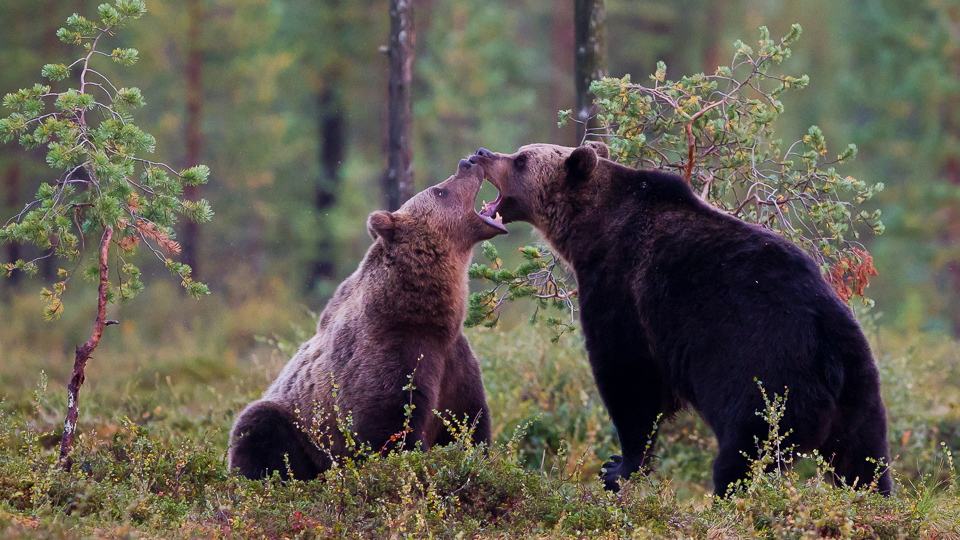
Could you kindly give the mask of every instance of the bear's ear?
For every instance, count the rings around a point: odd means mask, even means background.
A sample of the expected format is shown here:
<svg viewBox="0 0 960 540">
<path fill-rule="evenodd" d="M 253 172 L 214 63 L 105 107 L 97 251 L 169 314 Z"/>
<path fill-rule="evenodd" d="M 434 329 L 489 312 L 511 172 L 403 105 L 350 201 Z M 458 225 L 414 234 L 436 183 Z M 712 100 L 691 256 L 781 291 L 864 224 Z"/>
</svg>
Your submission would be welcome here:
<svg viewBox="0 0 960 540">
<path fill-rule="evenodd" d="M 367 221 L 367 230 L 372 239 L 375 240 L 379 237 L 384 239 L 386 243 L 392 242 L 396 231 L 396 220 L 394 215 L 389 211 L 376 211 L 370 214 Z"/>
<path fill-rule="evenodd" d="M 605 159 L 610 159 L 610 154 L 608 146 L 602 141 L 588 141 L 587 145 L 593 148 L 596 152 L 599 157 Z"/>
<path fill-rule="evenodd" d="M 592 146 L 589 145 L 576 148 L 570 155 L 565 162 L 568 181 L 579 182 L 587 180 L 597 165 L 599 160 L 596 152 Z"/>
</svg>

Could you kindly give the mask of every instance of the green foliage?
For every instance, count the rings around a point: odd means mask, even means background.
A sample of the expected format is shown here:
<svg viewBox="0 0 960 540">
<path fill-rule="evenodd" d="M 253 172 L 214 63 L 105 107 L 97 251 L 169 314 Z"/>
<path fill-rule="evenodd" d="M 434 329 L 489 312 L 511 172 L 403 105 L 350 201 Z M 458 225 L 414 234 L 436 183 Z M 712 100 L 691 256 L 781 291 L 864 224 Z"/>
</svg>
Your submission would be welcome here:
<svg viewBox="0 0 960 540">
<path fill-rule="evenodd" d="M 0 137 L 5 143 L 17 138 L 24 148 L 46 147 L 46 163 L 57 172 L 55 181 L 41 183 L 34 199 L 0 228 L 0 242 L 34 244 L 46 253 L 31 261 L 18 260 L 4 265 L 7 274 L 17 270 L 34 273 L 36 260 L 55 256 L 75 263 L 73 271 L 60 270 L 62 281 L 54 285 L 54 290 L 43 289 L 43 298 L 48 301 L 45 318 L 58 318 L 64 309 L 60 297 L 72 274 L 100 270 L 97 256 L 85 263 L 83 248 L 91 243 L 86 239 L 108 229 L 114 231 L 111 241 L 116 248 L 116 262 L 120 278 L 110 296 L 128 300 L 143 289 L 138 267 L 125 259 L 142 243 L 177 276 L 188 293 L 195 297 L 210 293 L 205 284 L 191 280 L 189 266 L 174 261 L 164 254 L 179 254 L 180 248 L 174 240 L 173 228 L 179 215 L 200 223 L 210 220 L 213 214 L 207 201 L 180 200 L 184 185 L 205 184 L 210 170 L 201 165 L 178 173 L 165 164 L 152 162 L 140 156 L 154 151 L 156 140 L 134 124 L 130 111 L 146 104 L 139 88 L 117 88 L 93 63 L 101 55 L 127 67 L 137 62 L 139 52 L 133 48 L 115 48 L 109 53 L 100 51 L 101 43 L 131 20 L 140 18 L 146 11 L 141 0 L 118 0 L 114 6 L 103 4 L 98 7 L 99 24 L 76 14 L 67 19 L 67 26 L 56 33 L 65 42 L 81 45 L 85 54 L 70 64 L 46 64 L 41 74 L 54 83 L 69 78 L 72 70 L 79 68 L 79 86 L 58 91 L 39 84 L 5 95 L 2 105 L 12 111 L 0 121 Z"/>
<path fill-rule="evenodd" d="M 872 185 L 838 173 L 835 166 L 855 158 L 858 149 L 852 144 L 834 158 L 829 155 L 821 128 L 813 125 L 802 139 L 787 145 L 775 134 L 774 123 L 785 112 L 781 97 L 787 90 L 803 88 L 810 82 L 807 76 L 775 75 L 771 69 L 792 55 L 789 47 L 802 32 L 795 23 L 788 34 L 778 42 L 771 39 L 768 29 L 761 27 L 758 51 L 737 40 L 732 62 L 708 75 L 700 73 L 674 81 L 666 79 L 666 65 L 660 61 L 649 86 L 633 83 L 629 75 L 595 81 L 591 87 L 597 98 L 599 120 L 607 127 L 611 158 L 628 165 L 676 172 L 685 175 L 697 193 L 715 207 L 738 218 L 767 227 L 793 241 L 815 257 L 822 271 L 845 301 L 854 296 L 862 297 L 870 276 L 875 274 L 871 258 L 859 241 L 861 228 L 880 234 L 883 230 L 879 210 L 869 212 L 859 207 L 884 188 L 882 182 Z M 569 116 L 561 113 L 561 123 Z"/>
<path fill-rule="evenodd" d="M 470 327 L 481 325 L 491 327 L 497 325 L 500 306 L 505 302 L 528 297 L 535 301 L 537 307 L 530 319 L 531 324 L 544 320 L 558 331 L 552 339 L 555 343 L 564 332 L 575 328 L 574 321 L 576 290 L 570 290 L 566 279 L 555 274 L 558 264 L 563 264 L 556 256 L 542 248 L 530 246 L 518 248 L 524 260 L 515 270 L 505 269 L 496 249 L 490 241 L 484 241 L 481 247 L 483 255 L 489 260 L 490 266 L 474 262 L 468 270 L 468 276 L 472 279 L 491 282 L 494 288 L 471 294 L 468 299 L 468 310 L 465 326 Z M 540 313 L 551 308 L 569 312 L 569 323 L 555 317 L 546 317 Z"/>
</svg>

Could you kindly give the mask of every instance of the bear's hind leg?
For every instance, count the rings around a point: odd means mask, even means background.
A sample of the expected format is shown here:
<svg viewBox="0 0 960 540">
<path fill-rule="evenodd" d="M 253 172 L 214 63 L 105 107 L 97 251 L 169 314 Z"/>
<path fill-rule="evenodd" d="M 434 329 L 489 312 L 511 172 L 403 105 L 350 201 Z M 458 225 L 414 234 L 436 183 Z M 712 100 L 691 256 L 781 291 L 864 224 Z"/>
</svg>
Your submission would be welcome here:
<svg viewBox="0 0 960 540">
<path fill-rule="evenodd" d="M 353 410 L 354 418 L 353 430 L 358 441 L 369 445 L 373 452 L 385 452 L 393 450 L 414 450 L 418 448 L 427 449 L 432 441 L 427 439 L 430 423 L 435 417 L 433 410 L 437 408 L 436 392 L 428 381 L 415 379 L 413 390 L 399 390 L 401 385 L 397 384 L 395 393 L 378 395 L 376 402 L 370 404 L 362 411 Z"/>
<path fill-rule="evenodd" d="M 244 476 L 251 479 L 261 479 L 269 476 L 277 470 L 283 480 L 289 479 L 288 468 L 294 479 L 305 480 L 316 478 L 326 467 L 321 468 L 310 456 L 304 446 L 307 442 L 305 434 L 295 425 L 292 418 L 275 404 L 268 401 L 258 401 L 247 407 L 242 413 L 231 433 L 231 445 L 229 453 L 229 469 L 238 471 Z"/>
<path fill-rule="evenodd" d="M 491 419 L 485 396 L 479 365 L 465 337 L 461 335 L 456 342 L 454 351 L 447 362 L 447 367 L 442 387 L 438 409 L 444 416 L 449 412 L 457 422 L 464 422 L 473 427 L 472 440 L 474 444 L 491 444 Z M 446 445 L 454 442 L 454 436 L 447 427 L 437 417 L 431 420 L 438 423 L 434 445 Z"/>
<path fill-rule="evenodd" d="M 453 421 L 457 423 L 458 429 L 462 422 L 473 428 L 471 439 L 474 445 L 491 444 L 491 425 L 489 409 L 485 403 L 475 403 L 467 406 L 462 406 L 456 409 L 450 408 Z M 436 438 L 433 444 L 442 446 L 451 444 L 455 442 L 455 436 L 451 431 L 439 418 L 434 420 L 439 423 L 436 434 Z M 444 411 L 442 415 L 447 416 Z"/>
<path fill-rule="evenodd" d="M 617 432 L 621 448 L 621 456 L 612 456 L 603 466 L 599 475 L 606 490 L 619 491 L 619 481 L 630 477 L 634 472 L 651 470 L 657 433 L 654 426 L 663 412 L 669 414 L 673 399 L 663 374 L 658 372 L 633 300 L 633 295 L 617 286 L 609 287 L 606 283 L 597 288 L 590 288 L 590 280 L 581 281 L 581 291 L 591 290 L 590 296 L 581 296 L 581 318 L 592 372 L 600 395 Z"/>
<path fill-rule="evenodd" d="M 845 484 L 862 488 L 870 485 L 875 479 L 877 492 L 883 495 L 889 495 L 892 488 L 892 478 L 889 469 L 890 461 L 888 447 L 885 412 L 881 404 L 872 410 L 857 427 L 841 426 L 834 429 L 820 450 L 825 459 L 832 464 L 837 479 L 842 479 Z"/>
<path fill-rule="evenodd" d="M 597 384 L 618 434 L 622 455 L 610 456 L 610 460 L 603 464 L 600 474 L 605 489 L 616 492 L 620 490 L 619 479 L 629 479 L 632 474 L 642 471 L 646 474 L 653 470 L 652 460 L 658 432 L 654 427 L 663 412 L 659 404 L 660 400 L 655 387 L 645 388 L 649 393 L 631 391 L 598 377 Z M 622 380 L 640 380 L 641 378 L 622 377 Z"/>
<path fill-rule="evenodd" d="M 718 453 L 713 465 L 713 472 L 714 492 L 717 497 L 729 497 L 732 484 L 740 480 L 746 481 L 750 471 L 751 461 L 758 458 L 758 444 L 762 445 L 768 434 L 768 425 L 759 417 L 754 417 L 742 424 L 729 424 L 718 430 L 714 427 L 718 445 Z M 771 468 L 776 467 L 776 463 Z"/>
</svg>

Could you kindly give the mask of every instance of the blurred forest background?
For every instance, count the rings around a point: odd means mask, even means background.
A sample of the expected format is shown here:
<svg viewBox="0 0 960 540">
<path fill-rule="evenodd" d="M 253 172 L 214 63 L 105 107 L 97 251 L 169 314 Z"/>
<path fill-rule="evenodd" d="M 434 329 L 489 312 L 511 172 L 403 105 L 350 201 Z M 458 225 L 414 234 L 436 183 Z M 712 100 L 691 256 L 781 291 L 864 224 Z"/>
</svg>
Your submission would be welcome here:
<svg viewBox="0 0 960 540">
<path fill-rule="evenodd" d="M 145 20 L 122 34 L 122 45 L 140 49 L 141 62 L 115 75 L 120 84 L 140 87 L 149 103 L 138 115 L 140 127 L 157 137 L 158 159 L 183 168 L 201 162 L 211 167 L 211 181 L 196 194 L 210 200 L 217 217 L 208 225 L 179 233 L 185 260 L 214 292 L 214 303 L 232 311 L 252 299 L 284 305 L 319 309 L 338 282 L 352 271 L 369 243 L 363 224 L 367 213 L 385 205 L 379 182 L 386 166 L 386 98 L 388 59 L 381 50 L 389 36 L 388 3 L 377 1 L 191 0 L 179 2 L 151 1 Z M 729 61 L 736 38 L 750 42 L 761 24 L 779 37 L 798 21 L 805 31 L 782 71 L 810 75 L 810 87 L 787 97 L 779 135 L 794 141 L 816 123 L 836 149 L 851 141 L 860 147 L 860 157 L 839 172 L 888 187 L 875 202 L 883 211 L 886 233 L 865 241 L 879 271 L 867 294 L 876 300 L 882 325 L 960 334 L 960 3 L 944 0 L 907 1 L 877 0 L 792 2 L 748 0 L 607 1 L 608 74 L 645 81 L 659 59 L 667 62 L 669 78 L 713 70 Z M 414 70 L 414 167 L 417 190 L 445 179 L 461 158 L 480 146 L 504 152 L 533 141 L 577 145 L 575 127 L 557 128 L 557 110 L 574 108 L 573 2 L 419 0 L 415 3 L 416 55 Z M 0 93 L 36 83 L 42 64 L 70 60 L 74 52 L 54 35 L 69 13 L 93 13 L 97 1 L 0 2 Z M 27 153 L 12 144 L 0 148 L 0 215 L 11 217 L 50 174 L 40 150 Z M 14 277 L 2 281 L 3 303 L 36 293 L 39 284 Z M 33 257 L 15 244 L 3 246 L 0 262 Z M 530 243 L 527 230 L 518 224 L 505 242 Z M 56 274 L 56 261 L 48 260 L 43 272 L 48 278 Z"/>
<path fill-rule="evenodd" d="M 379 182 L 385 168 L 387 56 L 377 49 L 387 44 L 389 20 L 385 1 L 192 0 L 149 3 L 146 19 L 122 33 L 123 45 L 141 50 L 141 62 L 115 75 L 120 84 L 141 87 L 149 105 L 138 114 L 139 125 L 157 138 L 158 159 L 182 167 L 198 162 L 211 166 L 211 181 L 198 195 L 210 200 L 217 215 L 212 223 L 179 238 L 200 279 L 234 305 L 252 295 L 285 296 L 316 309 L 356 264 L 369 243 L 363 225 L 367 213 L 384 205 Z M 738 0 L 665 2 L 609 0 L 606 6 L 609 49 L 608 74 L 643 81 L 663 59 L 670 78 L 713 70 L 729 61 L 736 38 L 751 42 L 758 26 L 766 24 L 777 37 L 798 21 L 805 31 L 782 71 L 810 75 L 811 87 L 788 96 L 779 131 L 786 138 L 799 138 L 810 124 L 819 124 L 834 148 L 852 142 L 860 146 L 860 158 L 839 172 L 888 186 L 878 202 L 887 228 L 884 235 L 866 240 L 880 273 L 867 293 L 878 302 L 884 324 L 960 333 L 960 7 L 951 1 L 861 0 L 841 3 Z M 481 146 L 504 152 L 534 141 L 576 145 L 574 127 L 556 128 L 557 110 L 574 108 L 572 2 L 422 0 L 415 3 L 416 55 L 414 70 L 414 165 L 417 190 L 447 178 L 460 158 Z M 42 64 L 69 60 L 76 53 L 54 35 L 69 13 L 93 13 L 98 1 L 0 2 L 0 93 L 37 83 Z M 27 154 L 13 144 L 0 148 L 0 215 L 12 216 L 50 173 L 39 150 Z M 6 295 L 33 294 L 38 286 L 13 277 L 2 282 Z M 0 260 L 28 257 L 19 245 L 7 245 Z M 514 227 L 515 243 L 526 241 L 522 227 Z M 55 260 L 44 271 L 55 275 Z"/>
<path fill-rule="evenodd" d="M 315 329 L 314 316 L 371 244 L 364 223 L 369 212 L 386 206 L 381 180 L 387 167 L 387 100 L 389 15 L 387 0 L 151 0 L 144 18 L 124 29 L 113 46 L 138 48 L 141 60 L 132 67 L 105 67 L 115 85 L 140 87 L 148 104 L 136 112 L 137 125 L 157 138 L 155 159 L 183 169 L 202 162 L 211 168 L 210 182 L 187 196 L 207 198 L 217 215 L 204 226 L 177 231 L 185 259 L 213 294 L 198 301 L 188 297 L 148 251 L 138 255 L 147 289 L 132 301 L 109 307 L 109 317 L 122 323 L 109 329 L 88 368 L 80 426 L 94 439 L 114 436 L 122 416 L 215 445 L 222 452 L 234 414 L 266 387 L 298 344 Z M 861 236 L 879 272 L 865 293 L 877 306 L 861 315 L 880 365 L 898 467 L 912 479 L 935 466 L 939 442 L 960 450 L 960 356 L 955 338 L 960 337 L 960 0 L 903 0 L 606 0 L 607 74 L 645 83 L 663 59 L 670 80 L 730 64 L 737 38 L 752 45 L 762 24 L 777 38 L 798 22 L 804 33 L 778 72 L 810 76 L 810 86 L 784 96 L 785 113 L 777 121 L 778 136 L 792 142 L 818 124 L 834 151 L 855 142 L 860 156 L 837 171 L 886 188 L 863 209 L 881 209 L 886 231 L 880 236 Z M 414 0 L 416 41 L 413 85 L 413 161 L 417 191 L 444 179 L 478 146 L 507 153 L 531 141 L 578 145 L 576 126 L 557 127 L 557 110 L 574 108 L 574 8 L 572 0 Z M 570 333 L 554 345 L 549 331 L 522 325 L 534 308 L 521 302 L 505 307 L 499 329 L 472 329 L 468 333 L 483 367 L 497 437 L 502 443 L 518 425 L 540 417 L 521 437 L 528 464 L 539 465 L 545 448 L 556 456 L 565 438 L 572 461 L 589 451 L 601 457 L 616 450 L 615 437 L 593 386 L 579 336 Z M 0 395 L 9 410 L 34 411 L 37 432 L 61 430 L 73 349 L 89 337 L 97 295 L 91 283 L 70 282 L 61 320 L 44 323 L 40 287 L 56 280 L 57 261 L 45 258 L 36 277 L 0 277 Z M 41 65 L 73 61 L 78 51 L 55 37 L 70 13 L 93 14 L 101 0 L 0 0 L 0 95 L 39 83 Z M 662 461 L 698 494 L 708 489 L 712 439 L 697 417 L 687 414 L 665 433 Z M 13 217 L 54 172 L 45 164 L 43 149 L 27 151 L 11 142 L 0 147 L 0 218 Z M 520 258 L 515 247 L 537 242 L 528 225 L 512 224 L 508 236 L 495 239 L 507 267 Z M 39 256 L 34 247 L 0 245 L 0 263 Z M 33 396 L 42 369 L 55 387 L 42 399 Z M 480 195 L 490 201 L 497 194 L 489 184 Z"/>
<path fill-rule="evenodd" d="M 122 330 L 106 332 L 108 342 L 136 336 L 147 344 L 195 343 L 186 349 L 215 362 L 246 357 L 259 336 L 290 335 L 290 324 L 311 328 L 307 310 L 319 311 L 340 280 L 353 271 L 369 243 L 364 224 L 368 212 L 386 206 L 380 183 L 386 167 L 388 58 L 382 51 L 390 33 L 387 1 L 187 0 L 149 2 L 146 18 L 123 32 L 117 45 L 138 48 L 141 61 L 108 74 L 119 85 L 140 87 L 148 105 L 137 113 L 138 125 L 157 138 L 157 159 L 183 168 L 202 162 L 213 170 L 208 184 L 187 196 L 209 199 L 216 214 L 211 223 L 179 231 L 186 261 L 214 293 L 197 303 L 160 278 L 167 271 L 141 253 L 147 292 L 111 316 L 125 321 Z M 762 24 L 781 37 L 797 21 L 805 30 L 781 72 L 810 75 L 810 87 L 787 95 L 777 132 L 794 141 L 812 124 L 820 125 L 833 149 L 857 143 L 860 157 L 838 172 L 887 187 L 871 204 L 882 209 L 886 233 L 863 239 L 879 271 L 866 294 L 876 300 L 880 325 L 903 331 L 930 331 L 960 335 L 960 3 L 949 0 L 857 0 L 848 2 L 748 0 L 606 1 L 609 76 L 629 74 L 642 83 L 664 59 L 668 78 L 714 70 L 731 59 L 735 39 L 751 42 Z M 417 0 L 413 103 L 413 158 L 417 191 L 448 177 L 460 159 L 480 146 L 507 153 L 530 141 L 577 145 L 575 125 L 557 128 L 557 110 L 575 108 L 573 2 Z M 93 287 L 71 286 L 65 295 L 66 317 L 57 323 L 42 323 L 38 289 L 57 273 L 57 260 L 45 259 L 36 280 L 15 274 L 0 281 L 0 360 L 7 364 L 22 354 L 41 358 L 53 377 L 70 369 L 66 357 L 89 333 Z M 38 83 L 41 65 L 72 60 L 76 51 L 56 38 L 56 31 L 70 13 L 94 13 L 99 0 L 18 2 L 0 1 L 0 94 Z M 13 216 L 51 174 L 40 149 L 27 152 L 13 143 L 0 147 L 0 216 Z M 524 223 L 497 241 L 508 260 L 515 247 L 535 241 Z M 0 263 L 38 255 L 16 243 L 0 246 Z M 519 304 L 503 313 L 508 326 L 528 315 Z M 4 372 L 1 383 L 26 382 Z"/>
<path fill-rule="evenodd" d="M 211 223 L 178 232 L 185 259 L 213 293 L 198 302 L 176 291 L 176 284 L 150 276 L 167 272 L 141 255 L 148 291 L 110 315 L 123 321 L 120 330 L 108 329 L 100 355 L 119 351 L 131 368 L 154 372 L 163 346 L 194 359 L 195 366 L 243 363 L 264 339 L 295 339 L 295 328 L 312 328 L 308 310 L 319 311 L 340 280 L 353 271 L 369 243 L 364 224 L 368 212 L 386 206 L 380 183 L 386 167 L 388 58 L 382 51 L 390 33 L 387 1 L 226 0 L 152 1 L 144 19 L 123 32 L 117 45 L 138 48 L 140 62 L 109 74 L 119 85 L 140 87 L 148 103 L 137 115 L 139 126 L 157 138 L 157 159 L 182 168 L 203 162 L 213 170 L 208 184 L 189 196 L 209 199 L 216 214 Z M 857 143 L 860 157 L 838 171 L 887 188 L 872 203 L 882 209 L 886 233 L 864 239 L 879 272 L 866 293 L 878 305 L 871 313 L 880 325 L 902 333 L 927 332 L 960 335 L 960 3 L 953 0 L 879 0 L 827 1 L 721 0 L 645 1 L 607 0 L 608 76 L 629 74 L 642 83 L 664 59 L 668 78 L 714 70 L 731 59 L 735 39 L 751 42 L 761 24 L 780 37 L 797 21 L 805 31 L 781 71 L 810 76 L 810 87 L 785 97 L 786 112 L 778 122 L 779 136 L 795 141 L 813 124 L 820 125 L 833 148 Z M 459 160 L 480 146 L 507 153 L 530 141 L 577 145 L 575 126 L 557 127 L 557 110 L 575 108 L 573 2 L 417 0 L 413 95 L 414 125 L 413 156 L 417 191 L 449 176 Z M 65 317 L 56 323 L 43 323 L 38 290 L 57 273 L 57 261 L 47 258 L 35 280 L 15 274 L 0 281 L 0 364 L 44 367 L 56 382 L 68 373 L 70 352 L 89 333 L 93 288 L 74 285 L 65 294 Z M 72 60 L 77 52 L 57 39 L 56 31 L 71 13 L 94 13 L 98 2 L 82 0 L 0 1 L 0 94 L 38 83 L 41 65 Z M 25 151 L 11 143 L 0 147 L 0 216 L 13 216 L 51 174 L 41 150 Z M 24 393 L 36 378 L 36 369 L 4 369 L 0 376 L 0 394 Z M 522 223 L 497 242 L 506 258 L 535 239 Z M 11 244 L 0 247 L 0 263 L 37 256 L 29 247 Z M 508 328 L 529 314 L 517 304 L 503 314 Z"/>
</svg>

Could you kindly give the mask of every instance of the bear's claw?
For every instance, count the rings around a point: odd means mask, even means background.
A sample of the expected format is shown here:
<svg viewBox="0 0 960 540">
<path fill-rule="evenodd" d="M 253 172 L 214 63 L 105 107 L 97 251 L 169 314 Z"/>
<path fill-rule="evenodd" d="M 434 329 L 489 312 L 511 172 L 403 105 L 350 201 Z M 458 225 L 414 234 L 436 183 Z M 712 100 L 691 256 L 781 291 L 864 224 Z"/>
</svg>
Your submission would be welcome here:
<svg viewBox="0 0 960 540">
<path fill-rule="evenodd" d="M 602 480 L 604 485 L 604 489 L 618 493 L 620 489 L 619 480 L 621 476 L 620 472 L 623 461 L 622 457 L 618 455 L 611 455 L 609 461 L 604 463 L 600 471 L 599 476 Z"/>
</svg>

